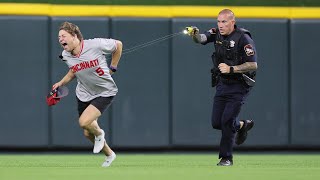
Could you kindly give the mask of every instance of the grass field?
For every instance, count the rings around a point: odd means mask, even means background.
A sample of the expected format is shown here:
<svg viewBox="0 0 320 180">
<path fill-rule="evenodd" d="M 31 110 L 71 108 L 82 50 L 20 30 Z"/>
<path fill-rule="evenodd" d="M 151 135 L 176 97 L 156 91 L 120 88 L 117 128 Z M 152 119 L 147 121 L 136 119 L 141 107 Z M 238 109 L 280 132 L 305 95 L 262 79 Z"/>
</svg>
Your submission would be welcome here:
<svg viewBox="0 0 320 180">
<path fill-rule="evenodd" d="M 105 168 L 99 167 L 104 157 L 101 155 L 85 154 L 87 155 L 76 154 L 30 155 L 32 154 L 24 155 L 0 154 L 0 180 L 102 180 L 180 180 L 211 180 L 215 179 L 224 180 L 293 180 L 320 179 L 320 154 L 236 154 L 234 158 L 234 166 L 230 167 L 216 167 L 217 159 L 217 154 L 121 154 L 120 152 L 111 167 Z"/>
</svg>

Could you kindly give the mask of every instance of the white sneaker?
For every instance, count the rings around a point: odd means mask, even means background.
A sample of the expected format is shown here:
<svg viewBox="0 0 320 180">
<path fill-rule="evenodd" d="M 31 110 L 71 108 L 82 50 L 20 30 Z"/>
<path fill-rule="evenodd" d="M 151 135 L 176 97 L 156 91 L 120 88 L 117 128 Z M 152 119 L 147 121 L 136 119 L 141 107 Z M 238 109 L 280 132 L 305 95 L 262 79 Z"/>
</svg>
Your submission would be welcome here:
<svg viewBox="0 0 320 180">
<path fill-rule="evenodd" d="M 93 153 L 99 153 L 101 151 L 105 144 L 105 137 L 104 139 L 105 134 L 103 130 L 101 129 L 102 134 L 98 136 L 95 137 L 95 139 Z"/>
<path fill-rule="evenodd" d="M 102 165 L 102 167 L 109 167 L 111 164 L 116 158 L 116 154 L 113 152 L 110 156 L 106 156 L 105 160 Z"/>
</svg>

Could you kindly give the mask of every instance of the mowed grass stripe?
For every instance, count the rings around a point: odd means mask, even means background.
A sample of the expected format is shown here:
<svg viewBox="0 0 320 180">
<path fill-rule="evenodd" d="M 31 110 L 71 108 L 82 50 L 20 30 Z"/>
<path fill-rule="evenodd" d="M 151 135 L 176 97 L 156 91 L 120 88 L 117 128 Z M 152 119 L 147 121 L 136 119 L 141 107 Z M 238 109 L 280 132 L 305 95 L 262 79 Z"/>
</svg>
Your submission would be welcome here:
<svg viewBox="0 0 320 180">
<path fill-rule="evenodd" d="M 215 179 L 220 178 L 224 180 L 232 179 L 261 180 L 278 179 L 303 180 L 309 178 L 320 179 L 320 154 L 249 154 L 236 154 L 234 159 L 235 165 L 232 167 L 218 167 L 215 165 L 218 161 L 216 154 L 123 154 L 119 153 L 115 162 L 108 168 L 99 167 L 104 157 L 101 155 L 72 155 L 68 154 L 64 155 L 8 155 L 4 154 L 0 155 L 0 180 L 35 180 L 39 179 L 52 180 L 72 180 L 103 179 L 118 180 L 122 179 L 139 180 L 155 180 L 159 179 L 164 180 L 172 179 L 177 180 L 189 180 Z"/>
</svg>

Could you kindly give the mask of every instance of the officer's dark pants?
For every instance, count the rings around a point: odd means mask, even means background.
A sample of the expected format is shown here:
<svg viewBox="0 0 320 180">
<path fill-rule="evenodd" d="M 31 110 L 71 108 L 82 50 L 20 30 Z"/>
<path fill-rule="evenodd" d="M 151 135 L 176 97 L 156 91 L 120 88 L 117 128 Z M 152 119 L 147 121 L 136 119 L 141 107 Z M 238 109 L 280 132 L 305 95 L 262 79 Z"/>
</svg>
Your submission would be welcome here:
<svg viewBox="0 0 320 180">
<path fill-rule="evenodd" d="M 219 158 L 233 158 L 232 154 L 235 138 L 236 132 L 240 127 L 238 116 L 240 112 L 242 106 L 250 90 L 250 88 L 241 82 L 237 83 L 227 84 L 220 81 L 216 87 L 216 93 L 214 99 L 212 115 L 212 127 L 222 131 L 222 135 L 220 143 L 220 147 Z"/>
</svg>

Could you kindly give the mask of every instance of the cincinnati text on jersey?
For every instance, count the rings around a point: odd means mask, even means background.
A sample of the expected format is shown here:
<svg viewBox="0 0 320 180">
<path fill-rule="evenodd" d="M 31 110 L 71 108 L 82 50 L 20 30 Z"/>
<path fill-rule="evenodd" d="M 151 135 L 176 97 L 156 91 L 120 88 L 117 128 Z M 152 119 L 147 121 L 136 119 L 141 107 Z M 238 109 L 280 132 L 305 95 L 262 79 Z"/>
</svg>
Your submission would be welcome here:
<svg viewBox="0 0 320 180">
<path fill-rule="evenodd" d="M 71 69 L 73 73 L 75 73 L 82 70 L 94 67 L 99 65 L 98 59 L 94 59 L 94 60 L 87 61 L 79 63 L 75 65 L 70 68 Z"/>
</svg>

